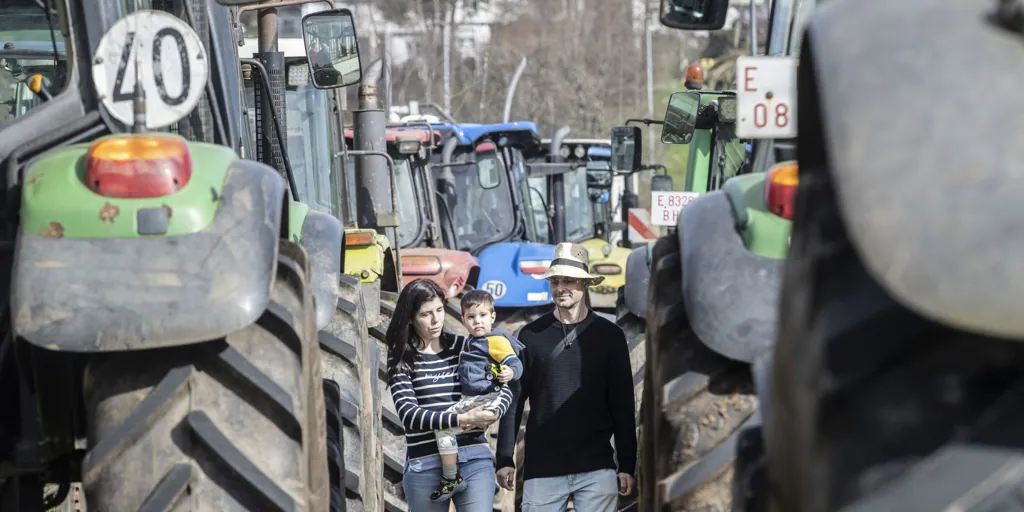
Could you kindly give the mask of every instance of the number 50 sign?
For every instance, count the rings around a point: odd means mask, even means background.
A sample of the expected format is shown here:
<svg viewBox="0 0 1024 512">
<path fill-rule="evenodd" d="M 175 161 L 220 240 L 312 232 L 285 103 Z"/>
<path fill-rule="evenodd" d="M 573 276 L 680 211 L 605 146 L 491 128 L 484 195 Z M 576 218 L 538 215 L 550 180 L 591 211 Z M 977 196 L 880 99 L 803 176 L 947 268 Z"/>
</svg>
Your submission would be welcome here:
<svg viewBox="0 0 1024 512">
<path fill-rule="evenodd" d="M 737 58 L 737 120 L 736 133 L 739 138 L 792 138 L 797 136 L 796 111 L 796 75 L 797 59 L 788 57 L 759 56 Z"/>
</svg>

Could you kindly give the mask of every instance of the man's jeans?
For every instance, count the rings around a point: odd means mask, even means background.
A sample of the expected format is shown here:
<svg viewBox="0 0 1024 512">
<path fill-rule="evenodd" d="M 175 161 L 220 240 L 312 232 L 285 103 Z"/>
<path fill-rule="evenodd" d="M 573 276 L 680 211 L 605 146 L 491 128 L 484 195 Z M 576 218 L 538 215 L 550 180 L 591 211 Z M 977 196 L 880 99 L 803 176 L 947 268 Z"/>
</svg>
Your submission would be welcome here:
<svg viewBox="0 0 1024 512">
<path fill-rule="evenodd" d="M 575 510 L 583 512 L 615 512 L 618 499 L 618 473 L 612 469 L 603 469 L 591 472 L 572 474 L 566 476 L 528 479 L 524 482 L 522 506 L 524 512 L 565 512 L 571 494 Z"/>
</svg>

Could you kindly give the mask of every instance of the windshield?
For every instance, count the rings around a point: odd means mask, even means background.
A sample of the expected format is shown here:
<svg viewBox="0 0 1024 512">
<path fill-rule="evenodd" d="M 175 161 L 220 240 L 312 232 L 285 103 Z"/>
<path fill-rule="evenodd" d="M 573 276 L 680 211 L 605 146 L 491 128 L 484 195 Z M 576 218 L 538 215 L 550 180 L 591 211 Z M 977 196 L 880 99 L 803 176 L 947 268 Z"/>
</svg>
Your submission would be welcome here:
<svg viewBox="0 0 1024 512">
<path fill-rule="evenodd" d="M 564 175 L 565 232 L 567 241 L 580 241 L 592 234 L 594 226 L 592 204 L 589 197 L 587 185 L 587 171 L 585 167 L 580 167 Z"/>
<path fill-rule="evenodd" d="M 395 165 L 397 201 L 397 211 L 399 218 L 398 236 L 400 247 L 405 248 L 416 242 L 422 222 L 421 213 L 416 192 L 412 165 L 408 155 L 399 155 L 392 151 L 388 153 L 392 156 Z M 346 169 L 356 169 L 355 156 L 348 156 L 346 160 Z"/>
<path fill-rule="evenodd" d="M 41 104 L 42 100 L 29 89 L 27 80 L 35 74 L 42 74 L 48 84 L 47 90 L 55 96 L 63 89 L 66 78 L 66 62 L 65 47 L 56 16 L 51 15 L 49 21 L 43 9 L 32 0 L 0 2 L 0 105 L 0 126 L 5 125 Z M 54 29 L 51 37 L 50 24 Z M 54 57 L 54 46 L 58 57 Z"/>
<path fill-rule="evenodd" d="M 489 151 L 476 154 L 477 165 L 457 165 L 439 170 L 438 190 L 451 210 L 458 250 L 471 251 L 491 242 L 506 238 L 512 234 L 515 226 L 515 214 L 512 202 L 512 197 L 503 160 L 497 152 Z M 452 156 L 454 162 L 465 162 L 468 157 L 468 150 Z M 487 183 L 481 184 L 481 169 Z M 495 169 L 501 170 L 496 173 L 487 172 Z"/>
<path fill-rule="evenodd" d="M 316 88 L 311 84 L 287 87 L 285 93 L 287 148 L 288 157 L 295 177 L 300 200 L 316 210 L 336 216 L 339 214 L 337 206 L 337 187 L 332 178 L 332 148 L 330 136 L 330 122 L 327 116 L 330 110 L 326 92 Z"/>
</svg>

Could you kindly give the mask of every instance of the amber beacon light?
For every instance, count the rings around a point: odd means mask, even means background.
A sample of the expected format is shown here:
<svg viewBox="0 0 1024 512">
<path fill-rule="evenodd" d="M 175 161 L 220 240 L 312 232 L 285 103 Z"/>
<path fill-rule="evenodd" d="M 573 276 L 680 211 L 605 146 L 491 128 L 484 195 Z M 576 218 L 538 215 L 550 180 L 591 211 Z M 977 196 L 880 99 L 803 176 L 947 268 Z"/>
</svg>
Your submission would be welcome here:
<svg viewBox="0 0 1024 512">
<path fill-rule="evenodd" d="M 174 194 L 186 186 L 191 177 L 192 165 L 189 147 L 185 141 L 177 138 L 156 135 L 136 136 L 103 139 L 91 144 L 87 154 L 85 179 L 87 186 L 96 193 L 106 197 L 129 198 L 153 198 Z"/>
</svg>

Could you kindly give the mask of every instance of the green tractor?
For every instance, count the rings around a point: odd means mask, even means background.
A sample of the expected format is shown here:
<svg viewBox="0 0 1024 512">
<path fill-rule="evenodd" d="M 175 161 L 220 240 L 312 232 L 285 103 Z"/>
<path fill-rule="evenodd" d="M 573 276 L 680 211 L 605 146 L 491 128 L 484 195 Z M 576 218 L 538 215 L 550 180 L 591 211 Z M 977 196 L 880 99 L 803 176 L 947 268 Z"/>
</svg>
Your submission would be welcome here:
<svg viewBox="0 0 1024 512">
<path fill-rule="evenodd" d="M 257 154 L 244 117 L 244 95 L 228 7 L 200 1 L 104 2 L 86 7 L 76 2 L 46 2 L 46 10 L 32 0 L 5 2 L 0 19 L 14 19 L 13 32 L 51 25 L 49 53 L 29 33 L 13 34 L 4 64 L 11 77 L 22 78 L 25 62 L 46 69 L 41 60 L 51 60 L 55 74 L 25 83 L 43 102 L 32 109 L 15 108 L 0 129 L 0 156 L 7 168 L 4 245 L 8 307 L 3 310 L 5 335 L 0 345 L 0 388 L 16 412 L 0 422 L 0 509 L 37 511 L 56 506 L 71 507 L 75 496 L 97 510 L 169 509 L 182 510 L 342 510 L 341 494 L 349 471 L 341 454 L 339 386 L 321 380 L 321 356 L 313 337 L 342 310 L 353 309 L 357 319 L 364 317 L 339 297 L 341 227 L 337 220 L 307 213 L 286 157 L 275 158 L 283 170 L 238 156 Z M 367 407 L 357 417 L 366 455 L 374 456 L 379 421 Z M 335 9 L 307 22 L 354 33 L 351 14 Z M 348 339 L 361 362 L 374 357 L 356 333 Z M 367 510 L 382 509 L 380 491 L 371 488 L 362 498 Z M 272 105 L 265 113 L 278 140 L 284 134 Z M 359 393 L 367 404 L 378 400 L 364 384 Z"/>
<path fill-rule="evenodd" d="M 787 252 L 797 174 L 791 143 L 775 138 L 791 138 L 796 132 L 763 129 L 770 105 L 774 121 L 782 125 L 796 113 L 783 86 L 760 75 L 760 91 L 688 91 L 672 94 L 662 126 L 662 143 L 690 145 L 685 192 L 652 192 L 652 217 L 663 218 L 674 226 L 674 232 L 630 253 L 620 321 L 636 316 L 645 319 L 646 355 L 643 371 L 640 485 L 643 510 L 722 508 L 731 506 L 736 445 L 760 426 L 759 395 L 755 380 L 763 381 L 762 369 L 772 348 L 782 267 Z M 710 1 L 697 11 L 683 2 L 662 1 L 661 23 L 683 30 L 716 30 L 721 28 L 729 2 Z M 636 169 L 640 165 L 638 128 L 613 129 L 613 162 Z M 790 34 L 798 2 L 782 0 L 772 3 L 772 39 Z M 737 61 L 741 69 L 773 59 L 787 59 L 775 44 L 772 57 L 746 57 Z M 759 139 L 750 151 L 744 139 Z"/>
<path fill-rule="evenodd" d="M 275 41 L 281 55 L 284 74 L 281 111 L 285 112 L 286 148 L 285 153 L 292 166 L 300 194 L 309 199 L 302 214 L 307 219 L 330 219 L 331 246 L 341 252 L 328 261 L 339 262 L 343 271 L 338 279 L 338 306 L 319 333 L 325 380 L 338 389 L 339 426 L 343 439 L 338 446 L 344 456 L 344 483 L 348 510 L 372 509 L 374 493 L 383 493 L 383 510 L 406 510 L 401 484 L 404 462 L 404 430 L 386 390 L 384 348 L 373 340 L 383 343 L 400 286 L 400 278 L 385 225 L 363 225 L 367 206 L 378 212 L 386 211 L 391 205 L 359 200 L 357 188 L 382 187 L 388 197 L 394 194 L 390 188 L 402 180 L 399 154 L 377 150 L 383 138 L 364 129 L 370 116 L 373 125 L 384 112 L 365 103 L 368 86 L 361 87 L 362 104 L 354 116 L 365 150 L 350 148 L 353 130 L 342 125 L 340 89 L 318 83 L 331 73 L 310 74 L 307 53 L 315 53 L 301 38 L 281 37 Z M 248 78 L 245 85 L 250 108 L 250 127 L 259 135 L 261 126 L 254 121 L 259 116 L 261 79 L 249 58 L 243 58 L 243 72 Z M 240 54 L 265 59 L 266 53 L 258 52 L 259 40 L 245 39 Z M 319 237 L 302 232 L 300 241 L 320 239 L 326 227 L 313 224 L 309 227 L 321 230 Z M 314 19 L 332 11 L 311 10 L 303 19 Z M 373 429 L 363 429 L 364 415 L 373 419 Z M 334 39 L 319 37 L 315 44 L 329 44 Z"/>
</svg>

